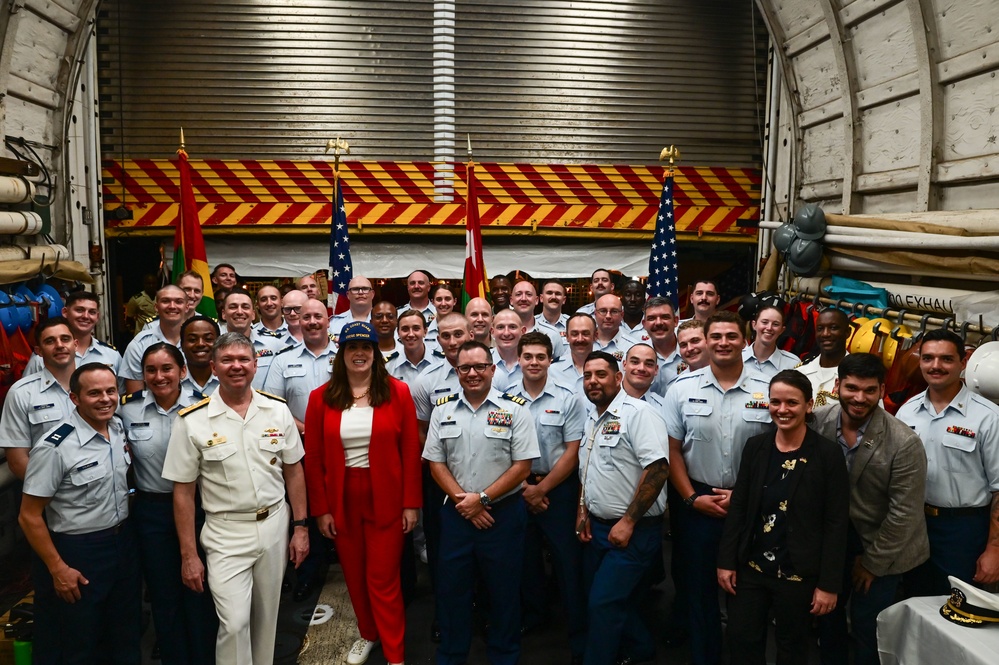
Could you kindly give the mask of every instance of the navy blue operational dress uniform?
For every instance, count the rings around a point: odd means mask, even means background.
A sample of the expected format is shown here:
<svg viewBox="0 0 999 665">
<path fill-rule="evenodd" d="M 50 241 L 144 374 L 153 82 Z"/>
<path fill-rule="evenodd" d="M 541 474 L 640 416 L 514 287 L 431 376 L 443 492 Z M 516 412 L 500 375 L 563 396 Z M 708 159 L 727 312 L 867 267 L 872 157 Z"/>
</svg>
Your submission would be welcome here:
<svg viewBox="0 0 999 665">
<path fill-rule="evenodd" d="M 584 385 L 595 408 L 589 411 L 579 461 L 579 475 L 582 485 L 578 531 L 586 544 L 583 563 L 584 588 L 589 596 L 587 602 L 589 626 L 584 665 L 612 665 L 621 657 L 641 661 L 655 658 L 655 645 L 635 600 L 643 579 L 662 550 L 661 526 L 667 498 L 663 489 L 668 469 L 668 452 L 663 424 L 646 403 L 631 397 L 620 389 L 620 377 L 616 362 L 588 359 L 584 367 Z M 657 469 L 656 485 L 647 497 L 649 506 L 635 517 L 629 515 L 641 499 L 641 492 L 654 464 Z M 602 405 L 594 401 L 593 375 L 608 369 L 611 375 L 601 377 Z M 621 527 L 632 522 L 630 535 L 624 543 L 619 540 Z"/>
<path fill-rule="evenodd" d="M 542 559 L 542 539 L 546 540 L 552 553 L 552 563 L 569 625 L 569 641 L 573 655 L 582 655 L 585 645 L 585 610 L 580 579 L 581 547 L 573 531 L 578 498 L 579 484 L 574 463 L 570 475 L 544 495 L 548 502 L 547 510 L 528 514 L 522 599 L 525 628 L 547 621 L 546 587 Z M 533 461 L 527 485 L 542 486 L 571 443 L 575 460 L 585 421 L 585 414 L 576 395 L 549 378 L 542 392 L 533 399 L 522 382 L 510 393 L 525 400 L 535 423 L 540 451 L 539 458 Z"/>
<path fill-rule="evenodd" d="M 472 618 L 474 580 L 478 571 L 488 592 L 490 610 L 487 652 L 491 665 L 516 665 L 520 655 L 520 583 L 527 512 L 520 495 L 520 485 L 530 465 L 511 490 L 490 497 L 485 491 L 517 463 L 538 458 L 539 452 L 534 422 L 523 399 L 491 389 L 477 409 L 471 406 L 462 392 L 441 399 L 431 415 L 429 431 L 423 456 L 428 462 L 443 464 L 458 487 L 457 492 L 475 494 L 493 523 L 484 529 L 458 512 L 452 488 L 442 486 L 449 495 L 440 513 L 441 533 L 437 590 L 437 614 L 441 629 L 441 640 L 437 654 L 437 665 L 462 665 L 467 661 L 473 629 Z M 490 368 L 484 371 L 491 380 L 492 369 L 484 350 L 480 360 Z M 467 354 L 462 352 L 459 359 L 464 360 Z"/>
<path fill-rule="evenodd" d="M 173 483 L 162 478 L 162 470 L 171 434 L 171 427 L 179 411 L 204 399 L 202 394 L 182 390 L 178 401 L 168 409 L 159 406 L 151 392 L 147 390 L 123 396 L 118 410 L 131 451 L 136 487 L 133 515 L 140 546 L 143 572 L 150 597 L 154 622 L 163 665 L 208 664 L 215 663 L 215 644 L 218 628 L 218 620 L 211 594 L 207 591 L 199 593 L 185 587 L 182 581 L 180 548 L 174 517 L 172 498 Z M 204 520 L 204 512 L 198 511 L 196 521 L 199 532 Z"/>
<path fill-rule="evenodd" d="M 724 519 L 703 514 L 692 506 L 697 496 L 713 494 L 715 489 L 730 490 L 734 487 L 743 449 L 748 438 L 764 432 L 772 424 L 768 408 L 769 383 L 763 377 L 745 367 L 738 381 L 727 390 L 722 387 L 709 366 L 682 376 L 666 391 L 664 411 L 669 438 L 681 441 L 682 459 L 694 493 L 682 498 L 686 506 L 681 512 L 680 523 L 682 536 L 673 556 L 681 556 L 689 591 L 688 603 L 692 661 L 695 665 L 713 665 L 719 662 L 722 639 L 721 621 L 716 572 L 716 562 Z"/>
<path fill-rule="evenodd" d="M 921 594 L 945 594 L 949 592 L 948 575 L 970 583 L 975 577 L 978 560 L 985 551 L 990 533 L 990 515 L 999 487 L 999 407 L 963 386 L 950 404 L 937 413 L 926 391 L 915 396 L 899 409 L 896 417 L 911 427 L 923 442 L 927 458 L 927 474 L 925 508 L 927 534 L 930 545 L 930 560 L 917 570 Z"/>
<path fill-rule="evenodd" d="M 116 665 L 140 664 L 141 584 L 137 539 L 129 513 L 127 474 L 131 461 L 121 423 L 113 416 L 117 400 L 116 377 L 104 364 L 91 363 L 78 369 L 80 402 L 64 421 L 44 435 L 32 450 L 24 483 L 20 523 L 38 556 L 32 573 L 35 592 L 34 664 L 39 665 L 110 662 Z"/>
</svg>

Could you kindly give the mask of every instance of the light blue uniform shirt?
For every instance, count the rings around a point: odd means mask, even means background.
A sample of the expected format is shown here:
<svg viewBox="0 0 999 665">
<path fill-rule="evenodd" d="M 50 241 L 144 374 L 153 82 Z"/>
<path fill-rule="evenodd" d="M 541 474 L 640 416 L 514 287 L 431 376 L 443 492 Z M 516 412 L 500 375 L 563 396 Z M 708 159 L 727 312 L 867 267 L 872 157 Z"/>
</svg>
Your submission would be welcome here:
<svg viewBox="0 0 999 665">
<path fill-rule="evenodd" d="M 794 369 L 801 364 L 800 358 L 786 351 L 777 348 L 770 357 L 762 361 L 756 358 L 752 344 L 743 349 L 742 356 L 744 364 L 748 367 L 769 378 L 771 378 L 779 372 L 788 369 Z"/>
<path fill-rule="evenodd" d="M 116 526 L 129 516 L 127 473 L 131 461 L 120 421 L 113 417 L 108 426 L 110 441 L 99 434 L 88 424 L 74 410 L 63 423 L 45 433 L 32 451 L 25 477 L 23 491 L 32 496 L 51 499 L 44 510 L 48 526 L 53 532 L 69 534 L 86 534 Z"/>
<path fill-rule="evenodd" d="M 946 508 L 970 508 L 990 505 L 993 492 L 999 491 L 999 407 L 963 386 L 961 390 L 947 407 L 936 414 L 926 391 L 908 400 L 899 410 L 896 417 L 911 427 L 923 442 L 927 458 L 926 502 L 934 506 Z"/>
<path fill-rule="evenodd" d="M 591 317 L 595 316 L 595 302 L 591 302 L 583 305 L 579 307 L 576 311 L 576 313 L 584 313 L 590 315 Z"/>
<path fill-rule="evenodd" d="M 579 473 L 586 507 L 590 514 L 603 519 L 619 519 L 625 515 L 634 498 L 643 470 L 657 460 L 668 460 L 668 450 L 663 423 L 644 402 L 634 399 L 621 389 L 604 412 L 598 415 L 594 409 L 589 412 L 580 451 Z M 666 492 L 662 492 L 644 516 L 658 516 L 664 512 L 666 504 Z"/>
<path fill-rule="evenodd" d="M 66 420 L 75 409 L 68 392 L 57 382 L 49 371 L 44 366 L 41 372 L 21 378 L 13 384 L 5 400 L 0 418 L 0 447 L 9 448 L 32 448 L 37 444 L 43 434 L 50 430 L 57 424 Z"/>
<path fill-rule="evenodd" d="M 552 344 L 552 360 L 558 359 L 567 353 L 567 348 L 562 334 L 554 328 L 550 326 L 545 326 L 535 323 L 533 328 L 524 332 L 540 332 L 548 336 Z"/>
<path fill-rule="evenodd" d="M 270 333 L 284 339 L 290 335 L 287 323 L 282 320 L 282 324 L 277 329 L 273 330 L 265 327 L 262 322 L 258 321 L 252 324 L 252 330 L 262 333 Z"/>
<path fill-rule="evenodd" d="M 318 354 L 314 354 L 304 343 L 280 353 L 275 357 L 262 390 L 285 399 L 292 414 L 297 420 L 304 422 L 310 394 L 317 388 L 328 383 L 332 372 L 332 367 L 336 352 L 335 346 L 331 343 Z"/>
<path fill-rule="evenodd" d="M 122 356 L 116 349 L 92 337 L 92 343 L 84 351 L 76 350 L 76 367 L 93 362 L 99 362 L 108 366 L 117 376 L 122 360 Z M 44 365 L 42 358 L 33 352 L 22 376 L 26 376 L 40 372 Z"/>
<path fill-rule="evenodd" d="M 492 382 L 492 387 L 504 393 L 509 388 L 518 384 L 523 378 L 522 371 L 518 363 L 508 364 L 503 360 L 498 351 L 494 348 L 492 351 L 492 358 L 495 366 L 495 370 Z"/>
<path fill-rule="evenodd" d="M 346 324 L 355 320 L 351 311 L 349 309 L 330 318 L 328 327 L 334 341 L 339 340 L 339 336 L 342 329 Z M 366 317 L 360 320 L 370 323 L 371 319 L 370 310 Z"/>
<path fill-rule="evenodd" d="M 472 408 L 461 393 L 454 394 L 448 401 L 436 407 L 431 416 L 423 458 L 431 462 L 445 463 L 460 487 L 466 492 L 483 492 L 517 461 L 537 459 L 539 455 L 539 447 L 533 419 L 523 400 L 492 389 L 483 403 L 476 409 Z M 502 496 L 489 498 L 497 501 L 522 491 L 519 485 Z"/>
<path fill-rule="evenodd" d="M 613 339 L 605 343 L 596 338 L 594 340 L 593 351 L 604 351 L 614 356 L 619 362 L 623 360 L 626 353 L 638 341 L 627 333 L 623 326 L 618 332 Z"/>
<path fill-rule="evenodd" d="M 683 441 L 682 452 L 689 478 L 716 488 L 730 489 L 734 486 L 740 463 L 743 449 L 748 438 L 763 433 L 772 426 L 768 406 L 769 385 L 765 379 L 744 367 L 740 380 L 731 388 L 723 392 L 709 366 L 680 376 L 664 397 L 664 411 L 669 436 Z"/>
<path fill-rule="evenodd" d="M 142 367 L 142 356 L 147 348 L 158 342 L 172 343 L 163 336 L 160 326 L 154 325 L 140 332 L 128 345 L 119 368 L 118 374 L 121 379 L 144 381 Z M 180 348 L 179 344 L 175 345 Z"/>
<path fill-rule="evenodd" d="M 411 394 L 414 402 L 418 420 L 428 422 L 438 400 L 442 398 L 461 391 L 457 373 L 453 366 L 446 361 L 425 370 L 417 377 L 416 383 L 411 387 Z"/>
<path fill-rule="evenodd" d="M 253 346 L 254 354 L 257 361 L 257 371 L 251 384 L 254 389 L 262 390 L 266 382 L 272 364 L 277 355 L 285 350 L 293 348 L 303 344 L 289 335 L 283 337 L 270 332 L 258 332 L 251 330 L 250 340 Z"/>
<path fill-rule="evenodd" d="M 417 378 L 424 370 L 446 361 L 444 354 L 437 352 L 433 352 L 424 344 L 424 356 L 415 364 L 409 361 L 404 351 L 387 362 L 386 368 L 389 374 L 410 386 L 414 385 Z"/>
<path fill-rule="evenodd" d="M 168 410 L 164 410 L 156 403 L 154 395 L 148 390 L 141 390 L 121 398 L 117 413 L 121 417 L 126 439 L 129 444 L 134 465 L 136 488 L 141 491 L 168 494 L 173 491 L 173 482 L 162 478 L 162 470 L 171 434 L 171 428 L 179 410 L 196 403 L 205 397 L 200 393 L 196 394 L 182 388 L 178 401 Z"/>
<path fill-rule="evenodd" d="M 540 327 L 545 327 L 550 328 L 560 333 L 560 335 L 564 341 L 565 337 L 566 325 L 569 317 L 567 314 L 561 313 L 557 322 L 553 324 L 546 319 L 543 313 L 540 313 L 535 316 L 536 325 Z"/>
<path fill-rule="evenodd" d="M 540 395 L 534 400 L 523 386 L 523 380 L 507 392 L 525 400 L 535 423 L 540 453 L 538 458 L 532 464 L 531 472 L 535 474 L 548 474 L 566 450 L 565 442 L 581 440 L 585 421 L 585 414 L 580 406 L 576 395 L 566 388 L 558 385 L 550 377 Z"/>
<path fill-rule="evenodd" d="M 181 381 L 180 385 L 182 392 L 193 393 L 199 393 L 206 397 L 213 395 L 218 389 L 220 384 L 216 375 L 212 374 L 204 386 L 199 386 L 189 372 Z"/>
</svg>

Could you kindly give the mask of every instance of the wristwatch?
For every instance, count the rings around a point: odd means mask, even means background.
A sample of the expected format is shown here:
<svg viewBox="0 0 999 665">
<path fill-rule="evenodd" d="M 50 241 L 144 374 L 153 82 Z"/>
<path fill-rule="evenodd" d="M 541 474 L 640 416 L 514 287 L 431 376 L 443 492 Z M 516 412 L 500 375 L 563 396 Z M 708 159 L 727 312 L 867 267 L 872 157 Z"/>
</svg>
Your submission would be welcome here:
<svg viewBox="0 0 999 665">
<path fill-rule="evenodd" d="M 291 525 L 292 527 L 296 527 L 300 526 L 305 527 L 307 526 L 307 519 L 302 519 L 298 520 L 293 520 L 291 521 Z"/>
<path fill-rule="evenodd" d="M 492 502 L 491 498 L 486 494 L 487 493 L 483 491 L 479 493 L 480 503 L 485 507 L 489 507 Z"/>
<path fill-rule="evenodd" d="M 695 492 L 684 500 L 684 505 L 689 508 L 693 507 L 695 502 L 699 495 Z"/>
</svg>

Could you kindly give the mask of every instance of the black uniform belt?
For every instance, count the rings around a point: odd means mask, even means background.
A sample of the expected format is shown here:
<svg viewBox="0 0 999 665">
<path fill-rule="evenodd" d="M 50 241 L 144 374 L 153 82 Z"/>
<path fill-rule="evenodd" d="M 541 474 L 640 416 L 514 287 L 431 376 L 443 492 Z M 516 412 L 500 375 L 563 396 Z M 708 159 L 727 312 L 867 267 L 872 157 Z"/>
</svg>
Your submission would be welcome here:
<svg viewBox="0 0 999 665">
<path fill-rule="evenodd" d="M 645 516 L 636 522 L 636 526 L 647 526 L 661 524 L 663 520 L 663 515 L 657 515 L 655 516 Z M 593 521 L 602 525 L 611 526 L 615 525 L 621 518 L 615 518 L 611 519 L 599 517 L 590 513 L 589 518 Z"/>
<path fill-rule="evenodd" d="M 928 504 L 924 504 L 924 512 L 927 517 L 961 517 L 980 516 L 989 512 L 990 508 L 988 505 L 979 507 L 969 507 L 949 508 L 939 507 Z"/>
<path fill-rule="evenodd" d="M 80 534 L 75 534 L 56 532 L 52 532 L 52 535 L 63 541 L 69 540 L 81 542 L 82 541 L 90 541 L 99 540 L 117 535 L 124 529 L 127 523 L 127 518 L 116 525 L 96 531 Z"/>
<path fill-rule="evenodd" d="M 526 482 L 530 485 L 536 485 L 543 481 L 547 477 L 548 473 L 532 473 L 527 477 Z"/>
<path fill-rule="evenodd" d="M 168 492 L 164 493 L 158 492 L 149 492 L 140 490 L 136 490 L 136 497 L 145 501 L 167 503 L 172 503 L 173 497 L 172 493 Z"/>
</svg>

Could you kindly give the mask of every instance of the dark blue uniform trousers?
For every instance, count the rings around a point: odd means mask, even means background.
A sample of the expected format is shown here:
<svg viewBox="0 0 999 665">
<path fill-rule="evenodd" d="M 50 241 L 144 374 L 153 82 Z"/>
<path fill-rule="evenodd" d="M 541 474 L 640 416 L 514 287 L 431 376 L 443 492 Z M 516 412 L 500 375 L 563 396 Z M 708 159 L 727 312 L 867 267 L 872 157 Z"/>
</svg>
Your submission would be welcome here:
<svg viewBox="0 0 999 665">
<path fill-rule="evenodd" d="M 524 541 L 527 518 L 525 506 L 518 494 L 494 504 L 490 512 L 495 521 L 491 528 L 480 530 L 459 514 L 450 501 L 440 511 L 441 531 L 437 581 L 437 612 L 442 638 L 437 651 L 437 665 L 463 665 L 467 659 L 473 631 L 473 594 L 476 570 L 480 571 L 488 596 L 489 621 L 487 652 L 490 665 L 516 665 L 520 655 L 520 591 Z"/>
<path fill-rule="evenodd" d="M 627 548 L 617 548 L 607 540 L 612 526 L 600 523 L 590 519 L 590 528 L 592 539 L 584 548 L 583 563 L 584 586 L 588 596 L 587 604 L 589 628 L 584 660 L 585 665 L 613 665 L 620 654 L 640 661 L 655 658 L 655 645 L 638 607 L 638 596 L 645 591 L 640 583 L 657 557 L 662 557 L 661 521 L 653 521 L 636 524 Z"/>
<path fill-rule="evenodd" d="M 552 567 L 557 579 L 568 624 L 570 649 L 573 655 L 582 655 L 585 647 L 586 633 L 586 612 L 582 594 L 581 567 L 582 546 L 575 533 L 575 521 L 579 490 L 579 482 L 576 475 L 572 475 L 548 493 L 549 505 L 546 511 L 536 514 L 528 513 L 523 578 L 521 595 L 525 626 L 532 626 L 544 622 L 548 615 L 548 608 L 542 551 L 542 539 L 548 542 L 552 555 Z"/>
<path fill-rule="evenodd" d="M 682 559 L 681 566 L 686 582 L 691 659 L 692 665 L 717 665 L 721 658 L 722 633 L 717 572 L 717 561 L 724 520 L 707 516 L 693 509 L 685 507 L 678 515 L 681 526 L 682 539 L 674 542 L 674 552 L 680 552 Z M 695 490 L 705 494 L 704 486 L 699 483 L 692 483 Z"/>
<path fill-rule="evenodd" d="M 985 550 L 988 538 L 990 513 L 989 507 L 983 507 L 978 514 L 926 516 L 926 525 L 930 548 L 930 559 L 905 575 L 906 593 L 913 596 L 950 595 L 950 587 L 947 577 L 951 575 L 970 583 L 976 572 L 978 559 Z"/>
<path fill-rule="evenodd" d="M 148 496 L 139 492 L 133 505 L 132 515 L 138 532 L 143 574 L 150 596 L 154 623 L 160 647 L 163 665 L 213 665 L 215 661 L 215 646 L 218 629 L 218 619 L 211 593 L 205 583 L 205 591 L 200 594 L 184 586 L 182 581 L 180 548 L 173 515 L 172 494 Z M 200 532 L 204 517 L 202 512 L 196 526 L 196 532 Z"/>
<path fill-rule="evenodd" d="M 141 582 L 137 540 L 129 519 L 117 527 L 89 534 L 75 535 L 51 533 L 52 540 L 61 557 L 69 567 L 78 570 L 89 583 L 80 587 L 81 599 L 69 604 L 56 595 L 51 577 L 42 561 L 35 557 L 32 577 L 35 589 L 35 614 L 33 644 L 33 662 L 37 665 L 93 665 L 97 663 L 110 663 L 114 665 L 139 665 L 141 661 L 140 645 L 141 625 Z"/>
</svg>

